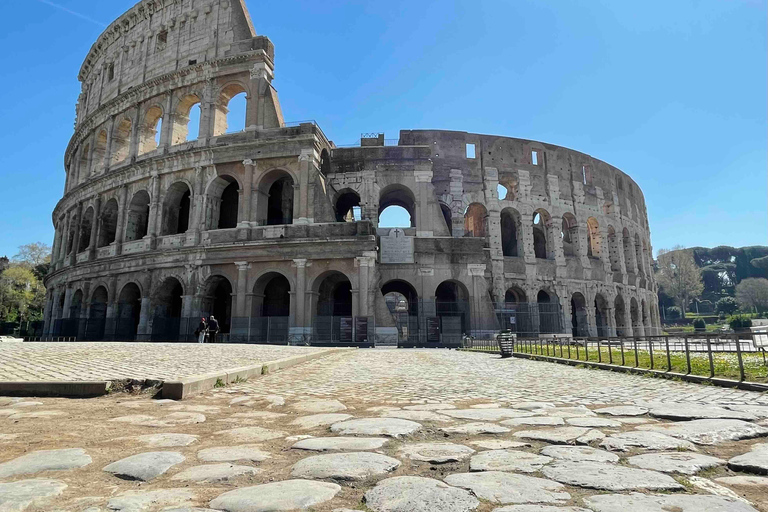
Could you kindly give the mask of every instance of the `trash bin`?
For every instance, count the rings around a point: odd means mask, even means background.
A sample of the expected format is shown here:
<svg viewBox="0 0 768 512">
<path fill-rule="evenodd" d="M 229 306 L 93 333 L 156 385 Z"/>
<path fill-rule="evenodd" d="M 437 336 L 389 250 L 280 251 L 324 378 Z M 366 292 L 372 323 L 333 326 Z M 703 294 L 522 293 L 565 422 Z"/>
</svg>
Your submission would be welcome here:
<svg viewBox="0 0 768 512">
<path fill-rule="evenodd" d="M 516 340 L 516 334 L 512 333 L 509 331 L 501 331 L 497 336 L 497 340 L 502 358 L 506 358 L 511 357 L 514 349 L 514 344 Z"/>
</svg>

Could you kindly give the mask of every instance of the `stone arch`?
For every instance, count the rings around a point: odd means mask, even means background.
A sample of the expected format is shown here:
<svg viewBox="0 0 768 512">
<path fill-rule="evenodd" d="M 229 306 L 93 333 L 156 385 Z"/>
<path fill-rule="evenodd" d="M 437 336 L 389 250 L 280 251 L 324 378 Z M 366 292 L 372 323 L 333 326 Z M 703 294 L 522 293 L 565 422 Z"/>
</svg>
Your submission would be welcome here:
<svg viewBox="0 0 768 512">
<path fill-rule="evenodd" d="M 471 203 L 467 208 L 464 214 L 465 236 L 472 237 L 485 238 L 488 231 L 487 227 L 488 223 L 488 213 L 486 207 L 480 203 Z"/>
<path fill-rule="evenodd" d="M 522 304 L 527 302 L 527 297 L 525 291 L 521 288 L 517 286 L 511 286 L 505 293 L 505 303 L 514 304 Z"/>
<path fill-rule="evenodd" d="M 513 208 L 506 208 L 501 211 L 500 227 L 501 225 L 502 246 L 503 256 L 516 257 L 520 255 L 519 233 L 521 233 L 521 217 L 518 211 Z"/>
<path fill-rule="evenodd" d="M 634 335 L 638 335 L 642 329 L 642 314 L 639 307 L 636 297 L 631 297 L 630 302 L 630 320 L 633 332 Z"/>
<path fill-rule="evenodd" d="M 172 145 L 176 145 L 181 144 L 190 140 L 190 135 L 195 139 L 199 136 L 199 125 L 197 129 L 197 137 L 194 131 L 190 134 L 190 120 L 193 107 L 200 108 L 201 104 L 200 96 L 194 93 L 190 93 L 182 97 L 178 101 L 173 118 L 172 133 Z"/>
<path fill-rule="evenodd" d="M 183 303 L 184 289 L 183 283 L 177 278 L 173 276 L 168 276 L 156 287 L 152 295 L 153 312 L 152 329 L 152 341 L 165 340 L 173 341 L 179 339 Z"/>
<path fill-rule="evenodd" d="M 98 247 L 108 246 L 114 242 L 116 238 L 118 211 L 118 201 L 114 198 L 110 198 L 105 204 L 100 215 L 100 219 Z"/>
<path fill-rule="evenodd" d="M 105 286 L 100 285 L 95 288 L 91 294 L 88 316 L 88 321 L 85 334 L 85 339 L 90 341 L 101 340 L 104 338 L 108 301 L 108 291 Z"/>
<path fill-rule="evenodd" d="M 117 124 L 113 132 L 111 155 L 111 166 L 124 161 L 129 157 L 130 151 L 132 131 L 132 122 L 129 118 L 125 117 Z"/>
<path fill-rule="evenodd" d="M 164 112 L 160 106 L 156 105 L 152 105 L 147 111 L 140 126 L 138 155 L 142 155 L 154 151 L 159 146 L 159 137 L 162 130 L 162 124 Z"/>
<path fill-rule="evenodd" d="M 80 155 L 78 163 L 77 180 L 78 183 L 82 183 L 89 173 L 90 144 L 86 143 L 80 150 Z"/>
<path fill-rule="evenodd" d="M 264 174 L 258 185 L 259 197 L 257 203 L 257 219 L 261 225 L 272 225 L 293 224 L 294 194 L 295 180 L 292 174 L 282 169 L 273 169 Z"/>
<path fill-rule="evenodd" d="M 70 304 L 69 319 L 78 319 L 83 316 L 84 298 L 84 293 L 82 289 L 78 288 L 73 294 Z"/>
<path fill-rule="evenodd" d="M 91 175 L 92 173 L 102 170 L 105 166 L 106 151 L 108 135 L 106 130 L 102 128 L 98 133 L 95 139 L 92 163 Z"/>
<path fill-rule="evenodd" d="M 384 297 L 385 303 L 390 312 L 394 314 L 399 313 L 405 313 L 411 316 L 416 316 L 418 313 L 418 294 L 414 286 L 406 280 L 400 279 L 393 279 L 388 281 L 381 286 L 381 292 Z"/>
<path fill-rule="evenodd" d="M 564 256 L 568 257 L 569 256 L 573 257 L 578 256 L 578 249 L 579 245 L 578 240 L 578 225 L 575 217 L 571 212 L 567 212 L 562 216 L 561 236 L 563 247 Z"/>
<path fill-rule="evenodd" d="M 191 204 L 191 187 L 184 181 L 177 181 L 170 186 L 166 192 L 163 208 L 162 235 L 172 235 L 185 233 L 189 227 Z"/>
<path fill-rule="evenodd" d="M 543 288 L 537 292 L 536 299 L 536 305 L 538 313 L 538 333 L 557 333 L 561 332 L 561 310 L 558 296 L 551 289 Z"/>
<path fill-rule="evenodd" d="M 78 242 L 78 253 L 87 250 L 91 244 L 91 233 L 94 220 L 94 208 L 89 206 L 83 214 L 80 226 L 80 238 Z"/>
<path fill-rule="evenodd" d="M 619 243 L 618 237 L 613 226 L 609 225 L 607 229 L 607 233 L 609 250 L 609 256 L 611 268 L 611 271 L 615 273 L 621 272 L 621 265 Z"/>
<path fill-rule="evenodd" d="M 201 309 L 202 315 L 208 319 L 212 316 L 219 322 L 219 333 L 229 333 L 231 328 L 232 318 L 232 296 L 233 288 L 231 282 L 226 276 L 219 274 L 215 274 L 208 277 L 203 284 L 203 293 L 201 299 Z"/>
<path fill-rule="evenodd" d="M 539 208 L 534 211 L 532 219 L 534 252 L 535 258 L 542 259 L 554 259 L 551 231 L 552 233 L 552 220 L 550 215 L 545 209 Z"/>
<path fill-rule="evenodd" d="M 470 317 L 469 294 L 466 286 L 458 280 L 447 280 L 440 283 L 435 290 L 435 297 L 436 313 L 439 318 L 441 336 L 443 343 L 453 344 L 460 341 L 462 335 L 470 331 Z"/>
<path fill-rule="evenodd" d="M 397 207 L 401 208 L 407 212 L 409 216 L 408 227 L 416 227 L 416 203 L 414 194 L 407 186 L 400 184 L 393 184 L 385 187 L 380 191 L 378 216 L 379 220 L 379 227 L 404 227 L 402 226 L 393 226 L 381 225 L 387 223 L 386 220 L 382 223 L 381 218 L 385 211 L 392 207 Z"/>
<path fill-rule="evenodd" d="M 614 313 L 616 329 L 616 336 L 627 336 L 627 324 L 626 317 L 625 302 L 620 292 L 616 297 L 614 301 Z"/>
<path fill-rule="evenodd" d="M 572 294 L 571 301 L 571 331 L 574 336 L 581 337 L 585 337 L 589 336 L 589 324 L 587 307 L 587 303 L 584 295 L 580 292 L 576 292 Z"/>
<path fill-rule="evenodd" d="M 291 283 L 287 276 L 281 272 L 275 271 L 267 271 L 258 278 L 254 284 L 253 289 L 254 299 L 252 303 L 252 317 L 289 317 L 291 308 Z"/>
<path fill-rule="evenodd" d="M 352 316 L 352 286 L 351 281 L 348 276 L 339 271 L 331 270 L 319 275 L 314 281 L 313 286 L 313 290 L 317 295 L 317 305 L 316 310 L 318 316 L 332 317 Z"/>
<path fill-rule="evenodd" d="M 440 200 L 439 204 L 444 221 L 448 230 L 449 235 L 451 236 L 453 235 L 452 214 L 451 207 Z"/>
<path fill-rule="evenodd" d="M 247 102 L 249 97 L 248 90 L 243 84 L 237 81 L 233 81 L 228 83 L 221 88 L 218 95 L 218 100 L 215 107 L 214 118 L 213 135 L 215 136 L 242 131 L 246 126 L 246 122 L 245 115 L 247 111 L 247 103 L 246 107 L 243 111 L 244 119 L 236 120 L 231 118 L 230 113 L 230 103 L 237 97 L 244 97 Z"/>
<path fill-rule="evenodd" d="M 597 335 L 601 337 L 606 337 L 610 336 L 609 317 L 609 304 L 605 297 L 600 292 L 595 295 L 594 305 L 595 311 L 595 320 Z"/>
<path fill-rule="evenodd" d="M 118 295 L 117 308 L 117 323 L 115 331 L 115 335 L 116 339 L 127 340 L 132 340 L 136 338 L 140 321 L 141 305 L 142 296 L 140 286 L 136 283 L 131 281 L 125 284 Z"/>
<path fill-rule="evenodd" d="M 588 242 L 587 246 L 588 252 L 588 256 L 598 258 L 600 257 L 602 248 L 602 236 L 599 229 L 599 225 L 597 219 L 594 217 L 589 217 L 587 221 L 587 230 Z"/>
<path fill-rule="evenodd" d="M 354 222 L 360 219 L 360 195 L 354 190 L 347 188 L 338 192 L 334 203 L 335 209 L 335 217 L 337 222 Z M 355 208 L 357 208 L 357 218 L 355 215 Z"/>
<path fill-rule="evenodd" d="M 133 196 L 127 208 L 127 212 L 125 236 L 125 241 L 129 241 L 140 240 L 148 234 L 150 199 L 149 193 L 145 190 L 139 190 Z"/>
<path fill-rule="evenodd" d="M 239 219 L 240 197 L 241 186 L 236 178 L 230 175 L 223 174 L 218 176 L 210 182 L 207 188 L 206 195 L 211 205 L 207 212 L 207 217 L 205 221 L 206 229 L 230 229 L 236 227 Z"/>
</svg>

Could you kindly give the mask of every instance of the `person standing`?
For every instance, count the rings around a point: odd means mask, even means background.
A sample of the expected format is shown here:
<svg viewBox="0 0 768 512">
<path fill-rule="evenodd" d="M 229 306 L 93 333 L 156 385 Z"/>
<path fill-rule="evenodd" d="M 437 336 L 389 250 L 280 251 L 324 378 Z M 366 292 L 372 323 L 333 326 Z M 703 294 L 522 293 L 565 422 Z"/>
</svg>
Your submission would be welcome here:
<svg viewBox="0 0 768 512">
<path fill-rule="evenodd" d="M 205 338 L 207 334 L 208 329 L 208 325 L 204 317 L 202 317 L 200 322 L 195 332 L 195 333 L 198 338 L 198 343 L 205 343 Z"/>
<path fill-rule="evenodd" d="M 219 326 L 218 322 L 213 315 L 210 315 L 208 323 L 208 327 L 210 338 L 210 343 L 217 343 L 217 335 L 219 330 Z"/>
</svg>

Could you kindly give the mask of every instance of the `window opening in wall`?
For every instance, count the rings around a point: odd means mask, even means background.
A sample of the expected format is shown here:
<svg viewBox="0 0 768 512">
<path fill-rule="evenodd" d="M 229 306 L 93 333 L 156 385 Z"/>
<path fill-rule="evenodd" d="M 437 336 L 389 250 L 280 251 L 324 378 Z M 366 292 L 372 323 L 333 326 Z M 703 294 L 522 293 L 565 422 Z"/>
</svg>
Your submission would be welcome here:
<svg viewBox="0 0 768 512">
<path fill-rule="evenodd" d="M 110 64 L 108 70 L 108 81 L 110 81 L 114 80 L 115 73 L 114 70 L 114 64 Z"/>
<path fill-rule="evenodd" d="M 582 168 L 582 172 L 583 184 L 586 185 L 587 183 L 587 167 L 583 165 Z"/>
<path fill-rule="evenodd" d="M 354 206 L 352 209 L 352 214 L 355 221 L 359 221 L 362 220 L 362 211 L 360 206 Z"/>
<path fill-rule="evenodd" d="M 188 65 L 195 65 L 197 62 L 197 60 L 195 59 L 191 59 L 188 61 Z"/>
<path fill-rule="evenodd" d="M 199 133 L 201 110 L 200 104 L 198 103 L 191 108 L 189 115 L 188 130 L 186 140 L 190 141 L 198 139 Z"/>
<path fill-rule="evenodd" d="M 167 42 L 167 38 L 168 34 L 167 31 L 162 31 L 157 35 L 156 42 L 156 51 L 160 51 L 164 49 L 165 49 Z"/>
<path fill-rule="evenodd" d="M 500 200 L 504 200 L 507 196 L 508 192 L 506 187 L 504 185 L 499 184 L 497 187 L 498 199 Z"/>
<path fill-rule="evenodd" d="M 403 207 L 394 205 L 385 208 L 381 213 L 379 217 L 379 227 L 386 228 L 396 228 L 394 227 L 407 228 L 412 227 L 411 216 L 407 209 Z"/>
<path fill-rule="evenodd" d="M 227 133 L 239 132 L 245 130 L 246 108 L 246 93 L 242 92 L 232 97 L 227 106 L 228 112 L 226 117 L 227 119 Z"/>
<path fill-rule="evenodd" d="M 475 144 L 467 143 L 466 146 L 466 158 L 470 158 L 472 159 L 476 158 L 475 148 Z"/>
<path fill-rule="evenodd" d="M 534 150 L 532 150 L 531 155 L 531 163 L 534 165 L 539 165 L 538 160 L 539 154 L 538 156 L 538 151 Z"/>
<path fill-rule="evenodd" d="M 162 117 L 157 120 L 157 123 L 155 127 L 155 135 L 154 139 L 155 141 L 156 147 L 159 146 L 162 129 Z"/>
</svg>

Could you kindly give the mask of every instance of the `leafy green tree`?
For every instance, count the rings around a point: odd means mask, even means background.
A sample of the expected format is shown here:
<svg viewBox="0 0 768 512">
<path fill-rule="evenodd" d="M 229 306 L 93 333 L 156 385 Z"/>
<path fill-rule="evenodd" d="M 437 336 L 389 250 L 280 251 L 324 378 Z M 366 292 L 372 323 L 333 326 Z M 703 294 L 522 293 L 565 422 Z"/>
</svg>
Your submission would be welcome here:
<svg viewBox="0 0 768 512">
<path fill-rule="evenodd" d="M 4 321 L 17 322 L 28 320 L 41 320 L 45 297 L 45 291 L 43 285 L 31 269 L 19 264 L 11 264 L 0 276 L 0 316 Z"/>
<path fill-rule="evenodd" d="M 701 270 L 695 261 L 691 250 L 686 250 L 681 246 L 677 246 L 670 250 L 664 249 L 660 250 L 657 260 L 657 281 L 667 295 L 674 298 L 680 308 L 684 319 L 690 300 L 699 296 L 704 288 L 702 281 Z"/>
<path fill-rule="evenodd" d="M 723 297 L 716 302 L 715 309 L 718 313 L 722 313 L 726 315 L 731 315 L 738 309 L 739 305 L 735 298 L 731 297 Z"/>
<path fill-rule="evenodd" d="M 760 313 L 765 312 L 768 308 L 768 279 L 760 278 L 749 278 L 741 281 L 736 287 L 736 300 L 747 310 L 754 308 Z"/>
</svg>

